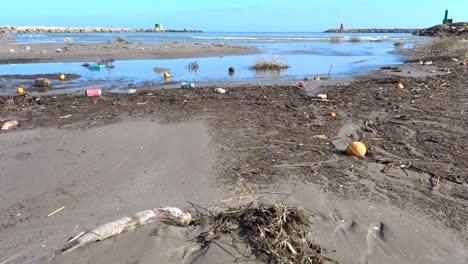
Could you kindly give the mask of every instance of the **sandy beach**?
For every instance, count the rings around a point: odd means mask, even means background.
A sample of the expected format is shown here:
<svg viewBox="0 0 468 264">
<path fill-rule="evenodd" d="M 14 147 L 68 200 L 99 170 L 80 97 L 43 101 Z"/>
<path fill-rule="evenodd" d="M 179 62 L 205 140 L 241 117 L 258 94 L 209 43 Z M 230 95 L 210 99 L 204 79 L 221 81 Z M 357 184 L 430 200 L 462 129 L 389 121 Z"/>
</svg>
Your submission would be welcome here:
<svg viewBox="0 0 468 264">
<path fill-rule="evenodd" d="M 0 64 L 15 63 L 50 62 L 99 62 L 103 60 L 123 60 L 156 59 L 191 58 L 231 55 L 252 54 L 261 52 L 257 48 L 248 46 L 242 46 L 222 44 L 198 44 L 176 43 L 165 44 L 137 43 L 97 43 L 93 44 L 73 43 L 12 43 L 0 45 Z"/>
<path fill-rule="evenodd" d="M 199 84 L 194 89 L 175 89 L 178 83 L 162 88 L 143 83 L 135 94 L 118 94 L 105 91 L 100 97 L 85 97 L 84 93 L 47 95 L 26 87 L 26 94 L 0 97 L 0 125 L 9 120 L 18 120 L 18 128 L 0 133 L 0 264 L 37 263 L 258 263 L 258 256 L 247 241 L 234 241 L 226 234 L 203 248 L 195 238 L 208 229 L 202 224 L 180 227 L 158 224 L 150 225 L 62 254 L 60 250 L 69 239 L 82 232 L 147 209 L 172 206 L 187 210 L 215 210 L 228 201 L 245 201 L 252 197 L 265 203 L 283 203 L 305 209 L 311 216 L 307 239 L 324 249 L 325 263 L 468 263 L 468 257 L 468 116 L 468 67 L 462 63 L 465 58 L 407 49 L 408 63 L 345 79 L 308 80 L 298 89 L 296 80 L 222 82 Z M 0 63 L 16 63 L 185 58 L 259 53 L 258 49 L 245 46 L 214 44 L 141 44 L 124 42 L 95 44 L 59 43 L 11 43 L 0 46 Z M 365 157 L 351 157 L 344 154 L 347 144 L 357 140 L 365 142 L 368 152 Z M 226 89 L 225 93 L 215 92 L 218 87 Z M 327 94 L 327 99 L 319 98 L 317 94 Z M 238 192 L 243 188 L 248 189 L 248 194 Z"/>
</svg>

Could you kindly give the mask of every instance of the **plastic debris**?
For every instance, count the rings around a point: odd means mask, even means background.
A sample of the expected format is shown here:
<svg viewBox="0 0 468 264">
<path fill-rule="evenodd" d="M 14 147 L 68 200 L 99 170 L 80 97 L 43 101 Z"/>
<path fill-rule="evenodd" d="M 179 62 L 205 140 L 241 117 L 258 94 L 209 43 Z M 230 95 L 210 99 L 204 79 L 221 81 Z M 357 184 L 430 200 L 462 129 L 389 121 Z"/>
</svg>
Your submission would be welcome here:
<svg viewBox="0 0 468 264">
<path fill-rule="evenodd" d="M 6 122 L 2 125 L 1 130 L 2 131 L 8 131 L 16 128 L 19 124 L 20 123 L 16 120 L 11 120 Z"/>
<path fill-rule="evenodd" d="M 91 97 L 100 96 L 102 93 L 101 89 L 94 88 L 92 89 L 87 89 L 86 91 L 86 95 L 87 97 Z"/>
<path fill-rule="evenodd" d="M 217 88 L 216 87 L 215 92 L 222 94 L 225 94 L 226 92 L 226 90 L 221 88 Z"/>
</svg>

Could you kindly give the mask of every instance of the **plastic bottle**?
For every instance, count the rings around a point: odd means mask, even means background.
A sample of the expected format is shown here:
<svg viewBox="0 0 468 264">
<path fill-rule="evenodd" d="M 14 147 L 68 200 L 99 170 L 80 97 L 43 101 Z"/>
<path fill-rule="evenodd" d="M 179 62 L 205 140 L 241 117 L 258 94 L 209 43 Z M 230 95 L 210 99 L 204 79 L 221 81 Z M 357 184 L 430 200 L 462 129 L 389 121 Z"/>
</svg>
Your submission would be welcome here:
<svg viewBox="0 0 468 264">
<path fill-rule="evenodd" d="M 183 89 L 187 89 L 194 88 L 195 86 L 193 82 L 182 82 L 181 87 Z"/>
</svg>

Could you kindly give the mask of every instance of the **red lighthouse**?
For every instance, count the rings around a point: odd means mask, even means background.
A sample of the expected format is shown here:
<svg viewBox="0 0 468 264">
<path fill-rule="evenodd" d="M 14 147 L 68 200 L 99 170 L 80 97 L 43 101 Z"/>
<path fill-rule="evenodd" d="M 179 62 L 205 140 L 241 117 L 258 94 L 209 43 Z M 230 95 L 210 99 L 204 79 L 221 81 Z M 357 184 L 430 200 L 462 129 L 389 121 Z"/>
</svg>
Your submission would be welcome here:
<svg viewBox="0 0 468 264">
<path fill-rule="evenodd" d="M 345 30 L 344 29 L 344 23 L 341 23 L 340 28 L 341 31 Z"/>
</svg>

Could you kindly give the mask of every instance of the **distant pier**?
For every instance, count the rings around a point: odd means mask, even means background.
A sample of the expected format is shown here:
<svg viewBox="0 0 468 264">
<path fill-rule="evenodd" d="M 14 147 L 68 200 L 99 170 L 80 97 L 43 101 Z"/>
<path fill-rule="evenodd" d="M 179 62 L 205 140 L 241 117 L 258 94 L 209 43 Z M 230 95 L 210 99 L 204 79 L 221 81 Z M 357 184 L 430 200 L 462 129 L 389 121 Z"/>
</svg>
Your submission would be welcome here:
<svg viewBox="0 0 468 264">
<path fill-rule="evenodd" d="M 380 29 L 375 28 L 371 29 L 329 29 L 323 32 L 326 33 L 408 33 L 412 34 L 421 30 L 422 29 Z"/>
<path fill-rule="evenodd" d="M 160 29 L 156 28 L 152 29 L 142 29 L 120 28 L 112 28 L 90 27 L 83 28 L 65 27 L 54 27 L 32 26 L 0 26 L 0 33 L 120 33 L 143 32 L 158 32 L 165 33 L 163 32 L 176 33 L 201 33 L 202 31 L 197 30 L 179 29 L 181 30 Z"/>
</svg>

